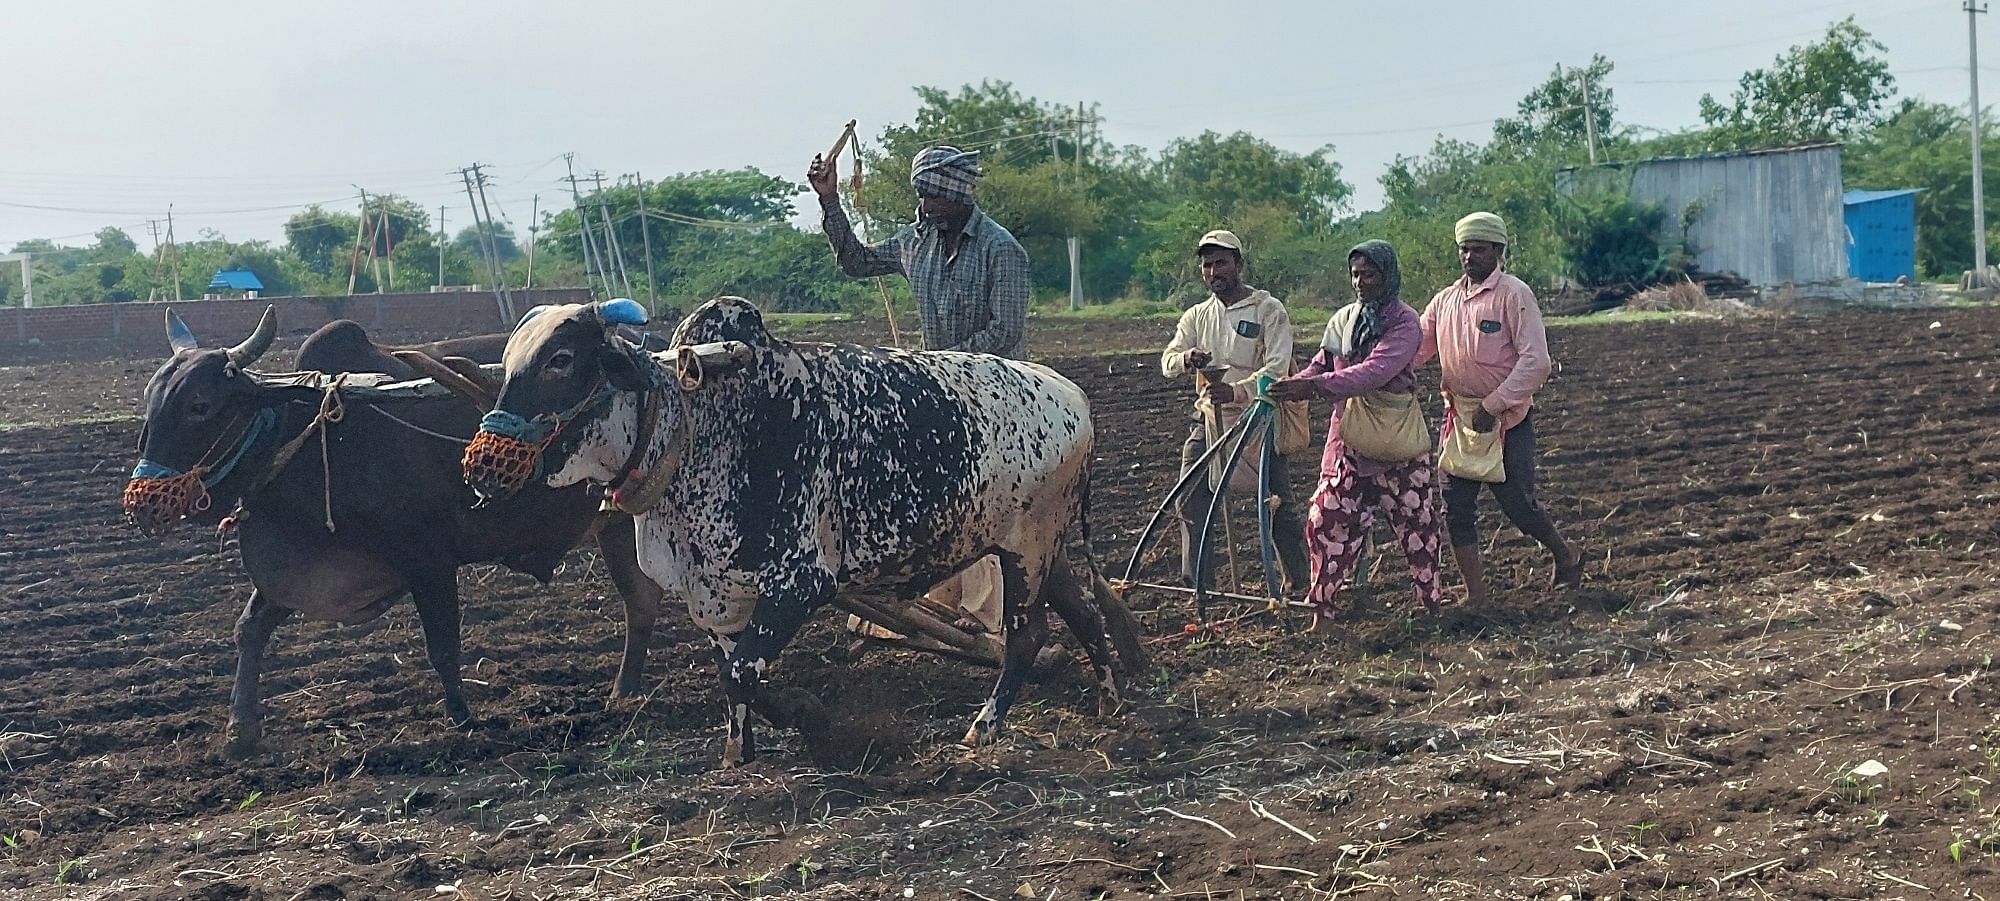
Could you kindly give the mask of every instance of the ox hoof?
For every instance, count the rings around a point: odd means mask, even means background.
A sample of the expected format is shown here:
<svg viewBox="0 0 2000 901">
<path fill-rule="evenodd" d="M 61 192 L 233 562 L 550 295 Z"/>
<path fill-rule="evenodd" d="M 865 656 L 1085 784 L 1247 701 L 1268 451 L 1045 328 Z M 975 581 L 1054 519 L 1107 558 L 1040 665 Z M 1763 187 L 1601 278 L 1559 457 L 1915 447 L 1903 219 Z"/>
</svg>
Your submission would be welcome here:
<svg viewBox="0 0 2000 901">
<path fill-rule="evenodd" d="M 998 723 L 985 720 L 979 720 L 974 722 L 965 735 L 962 743 L 974 747 L 983 747 L 992 745 L 998 741 L 1000 731 Z"/>
</svg>

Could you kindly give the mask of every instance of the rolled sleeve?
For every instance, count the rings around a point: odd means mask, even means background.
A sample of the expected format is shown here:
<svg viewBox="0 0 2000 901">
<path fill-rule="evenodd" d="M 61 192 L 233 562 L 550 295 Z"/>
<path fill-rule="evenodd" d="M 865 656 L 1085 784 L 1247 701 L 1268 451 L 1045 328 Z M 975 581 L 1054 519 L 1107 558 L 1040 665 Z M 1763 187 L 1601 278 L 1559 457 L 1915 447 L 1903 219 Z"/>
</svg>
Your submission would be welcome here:
<svg viewBox="0 0 2000 901">
<path fill-rule="evenodd" d="M 840 268 L 851 277 L 868 277 L 904 273 L 901 255 L 901 244 L 906 233 L 900 232 L 883 242 L 873 245 L 864 244 L 854 233 L 848 219 L 837 198 L 822 198 L 822 225 Z"/>
<path fill-rule="evenodd" d="M 1531 290 L 1514 290 L 1507 296 L 1503 316 L 1518 357 L 1511 372 L 1498 388 L 1488 394 L 1482 402 L 1483 408 L 1496 415 L 1527 407 L 1538 389 L 1545 383 L 1552 370 L 1552 360 L 1549 352 L 1545 326 L 1538 304 Z"/>
</svg>

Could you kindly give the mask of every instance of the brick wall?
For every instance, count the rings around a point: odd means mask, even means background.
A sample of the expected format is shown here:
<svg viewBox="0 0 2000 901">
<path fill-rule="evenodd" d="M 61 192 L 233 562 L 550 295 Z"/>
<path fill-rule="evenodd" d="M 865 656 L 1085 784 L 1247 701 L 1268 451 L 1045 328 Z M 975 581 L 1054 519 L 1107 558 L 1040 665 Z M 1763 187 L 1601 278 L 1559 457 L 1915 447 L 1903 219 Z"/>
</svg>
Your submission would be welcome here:
<svg viewBox="0 0 2000 901">
<path fill-rule="evenodd" d="M 361 295 L 340 297 L 292 297 L 152 303 L 111 303 L 28 309 L 0 308 L 0 365 L 63 360 L 103 359 L 124 356 L 160 357 L 167 353 L 163 311 L 171 307 L 206 345 L 232 344 L 249 334 L 267 306 L 276 307 L 281 344 L 293 347 L 319 327 L 336 319 L 352 319 L 384 341 L 413 342 L 504 331 L 513 325 L 502 318 L 493 292 L 447 292 L 443 293 Z M 583 287 L 511 291 L 516 315 L 537 304 L 588 302 L 591 293 Z"/>
</svg>

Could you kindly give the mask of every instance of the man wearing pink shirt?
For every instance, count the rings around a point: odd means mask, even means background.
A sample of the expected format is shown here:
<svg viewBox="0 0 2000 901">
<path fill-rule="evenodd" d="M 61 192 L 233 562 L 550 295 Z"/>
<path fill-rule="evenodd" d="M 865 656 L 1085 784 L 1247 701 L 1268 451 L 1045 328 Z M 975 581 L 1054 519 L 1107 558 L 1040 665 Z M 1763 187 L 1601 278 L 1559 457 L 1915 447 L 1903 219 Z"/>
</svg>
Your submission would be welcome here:
<svg viewBox="0 0 2000 901">
<path fill-rule="evenodd" d="M 1477 528 L 1477 503 L 1481 484 L 1489 485 L 1507 519 L 1554 554 L 1556 585 L 1580 585 L 1582 573 L 1581 559 L 1561 535 L 1537 496 L 1534 481 L 1536 449 L 1532 416 L 1533 397 L 1552 369 L 1545 329 L 1534 293 L 1524 282 L 1500 269 L 1508 240 L 1503 219 L 1490 212 L 1475 212 L 1458 221 L 1454 232 L 1464 276 L 1437 294 L 1422 313 L 1423 343 L 1414 363 L 1419 367 L 1437 356 L 1446 400 L 1445 435 L 1457 426 L 1453 397 L 1465 404 L 1479 400 L 1469 426 L 1474 433 L 1501 429 L 1504 481 L 1486 483 L 1446 473 L 1444 477 L 1447 528 L 1454 555 L 1467 588 L 1467 603 L 1475 606 L 1486 600 Z"/>
</svg>

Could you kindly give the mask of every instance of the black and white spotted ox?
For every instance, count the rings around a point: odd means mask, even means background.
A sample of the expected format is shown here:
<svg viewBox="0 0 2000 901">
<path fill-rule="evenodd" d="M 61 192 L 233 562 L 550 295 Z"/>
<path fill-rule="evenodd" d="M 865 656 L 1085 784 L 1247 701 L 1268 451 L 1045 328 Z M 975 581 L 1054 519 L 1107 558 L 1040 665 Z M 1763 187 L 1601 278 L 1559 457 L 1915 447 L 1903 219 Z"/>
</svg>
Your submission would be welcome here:
<svg viewBox="0 0 2000 901">
<path fill-rule="evenodd" d="M 1065 539 L 1084 526 L 1093 435 L 1087 398 L 1076 385 L 1046 367 L 992 356 L 785 342 L 774 337 L 749 301 L 727 297 L 708 302 L 684 318 L 673 338 L 681 354 L 646 355 L 616 335 L 615 326 L 640 314 L 617 303 L 547 307 L 520 324 L 503 357 L 505 384 L 482 429 L 501 444 L 541 447 L 540 477 L 555 486 L 625 478 L 638 519 L 640 566 L 668 592 L 686 596 L 694 622 L 716 641 L 727 714 L 726 766 L 756 754 L 748 712 L 810 732 L 824 726 L 816 712 L 799 716 L 759 694 L 763 674 L 812 613 L 841 595 L 892 596 L 902 606 L 987 555 L 998 555 L 1003 575 L 1005 656 L 995 688 L 966 735 L 969 744 L 993 741 L 1046 634 L 1045 606 L 1055 608 L 1083 644 L 1098 683 L 1100 712 L 1113 713 L 1121 700 L 1103 613 L 1067 560 Z M 503 496 L 518 486 L 468 456 L 468 477 L 483 496 Z M 1126 617 L 1113 616 L 1121 648 L 1138 647 Z M 694 366 L 702 356 L 736 362 Z"/>
<path fill-rule="evenodd" d="M 460 474 L 461 440 L 474 434 L 482 411 L 456 396 L 372 398 L 367 390 L 341 390 L 337 420 L 323 424 L 325 458 L 314 425 L 328 410 L 325 393 L 297 376 L 259 374 L 250 368 L 270 346 L 276 327 L 270 310 L 251 337 L 233 348 L 202 348 L 171 310 L 166 317 L 173 354 L 147 384 L 139 464 L 125 490 L 125 509 L 149 535 L 166 531 L 185 519 L 214 523 L 234 508 L 242 561 L 254 587 L 236 625 L 238 660 L 227 740 L 231 752 L 249 752 L 261 738 L 260 673 L 263 653 L 277 625 L 295 613 L 310 619 L 355 624 L 376 618 L 405 593 L 414 598 L 431 663 L 442 680 L 446 711 L 459 725 L 471 721 L 459 673 L 460 612 L 456 573 L 462 563 L 493 561 L 546 582 L 565 553 L 595 529 L 608 569 L 624 599 L 627 637 L 614 692 L 636 695 L 661 593 L 637 571 L 631 520 L 623 515 L 599 522 L 598 503 L 582 486 L 561 491 L 540 487 L 479 511 Z M 298 361 L 301 370 L 356 373 L 381 364 L 363 335 L 358 345 L 309 341 Z"/>
</svg>

